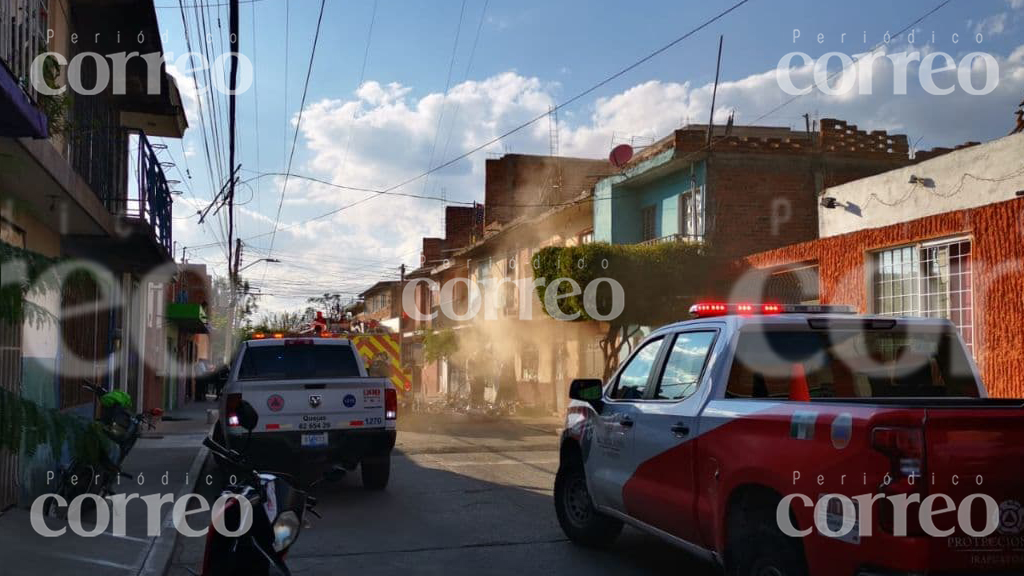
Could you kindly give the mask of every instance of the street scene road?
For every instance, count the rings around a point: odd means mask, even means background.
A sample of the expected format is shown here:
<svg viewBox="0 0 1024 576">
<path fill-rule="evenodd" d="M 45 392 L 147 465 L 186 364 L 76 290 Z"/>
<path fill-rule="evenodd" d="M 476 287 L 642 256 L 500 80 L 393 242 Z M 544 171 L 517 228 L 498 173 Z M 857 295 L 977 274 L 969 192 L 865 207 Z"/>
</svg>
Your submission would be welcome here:
<svg viewBox="0 0 1024 576">
<path fill-rule="evenodd" d="M 1024 30 L 1024 0 L 834 0 L 645 0 L 0 0 L 0 576 L 327 576 L 580 574 L 726 576 L 1024 575 Z"/>
<path fill-rule="evenodd" d="M 612 549 L 596 553 L 570 544 L 556 523 L 552 492 L 558 461 L 556 428 L 561 424 L 551 418 L 521 418 L 505 421 L 461 415 L 412 416 L 400 429 L 389 488 L 383 492 L 365 492 L 354 473 L 337 483 L 318 487 L 320 519 L 309 517 L 298 543 L 288 553 L 289 568 L 297 575 L 365 574 L 370 576 L 397 574 L 477 575 L 564 574 L 673 574 L 716 575 L 719 571 L 660 540 L 628 529 Z M 169 575 L 185 576 L 202 562 L 203 539 L 180 539 Z"/>
</svg>

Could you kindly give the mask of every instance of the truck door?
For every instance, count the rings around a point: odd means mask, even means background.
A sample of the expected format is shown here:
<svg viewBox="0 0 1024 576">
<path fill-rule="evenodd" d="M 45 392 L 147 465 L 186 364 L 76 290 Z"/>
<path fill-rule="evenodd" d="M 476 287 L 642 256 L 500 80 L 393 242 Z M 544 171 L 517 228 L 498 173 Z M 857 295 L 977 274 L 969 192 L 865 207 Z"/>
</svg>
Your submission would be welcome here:
<svg viewBox="0 0 1024 576">
<path fill-rule="evenodd" d="M 682 332 L 671 336 L 666 344 L 665 360 L 653 379 L 649 400 L 639 405 L 639 414 L 635 427 L 634 451 L 638 468 L 626 484 L 623 495 L 627 514 L 677 537 L 696 544 L 700 541 L 697 517 L 696 449 L 698 425 L 697 420 L 704 394 L 700 394 L 711 382 L 703 382 L 708 361 L 718 336 L 718 329 L 708 328 Z"/>
<path fill-rule="evenodd" d="M 624 512 L 622 497 L 624 484 L 634 473 L 636 462 L 634 451 L 634 429 L 639 413 L 638 405 L 643 402 L 658 361 L 664 338 L 658 337 L 647 340 L 639 347 L 621 368 L 606 391 L 605 401 L 601 411 L 594 420 L 590 452 L 586 460 L 586 470 L 590 492 L 597 505 Z"/>
</svg>

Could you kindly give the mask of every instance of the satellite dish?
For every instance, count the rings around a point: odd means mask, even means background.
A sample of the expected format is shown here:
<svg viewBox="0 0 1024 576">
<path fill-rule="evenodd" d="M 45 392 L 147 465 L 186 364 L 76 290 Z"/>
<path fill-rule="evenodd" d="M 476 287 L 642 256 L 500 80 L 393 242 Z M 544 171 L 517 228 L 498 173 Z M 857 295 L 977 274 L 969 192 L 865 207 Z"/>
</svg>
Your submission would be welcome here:
<svg viewBox="0 0 1024 576">
<path fill-rule="evenodd" d="M 622 168 L 632 159 L 634 152 L 633 148 L 628 144 L 621 144 L 612 149 L 609 156 L 609 160 L 611 164 L 618 168 Z"/>
</svg>

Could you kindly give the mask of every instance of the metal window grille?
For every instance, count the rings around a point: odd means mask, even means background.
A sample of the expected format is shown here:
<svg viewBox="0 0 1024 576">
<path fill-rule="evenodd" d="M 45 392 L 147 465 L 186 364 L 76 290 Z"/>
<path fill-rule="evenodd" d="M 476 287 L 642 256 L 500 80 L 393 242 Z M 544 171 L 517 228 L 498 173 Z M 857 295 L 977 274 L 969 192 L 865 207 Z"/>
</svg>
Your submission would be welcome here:
<svg viewBox="0 0 1024 576">
<path fill-rule="evenodd" d="M 641 213 L 642 225 L 642 240 L 645 241 L 656 239 L 656 206 L 649 206 L 644 208 Z"/>
<path fill-rule="evenodd" d="M 874 312 L 881 315 L 947 318 L 958 328 L 969 350 L 973 353 L 974 337 L 971 247 L 970 239 L 958 238 L 896 248 L 875 253 L 873 287 Z"/>
<path fill-rule="evenodd" d="M 0 388 L 19 397 L 20 395 L 22 366 L 21 365 L 21 350 L 22 332 L 20 323 L 13 324 L 0 319 Z M 18 472 L 19 468 L 17 455 L 5 449 L 0 449 L 0 511 L 17 504 L 18 490 Z"/>
</svg>

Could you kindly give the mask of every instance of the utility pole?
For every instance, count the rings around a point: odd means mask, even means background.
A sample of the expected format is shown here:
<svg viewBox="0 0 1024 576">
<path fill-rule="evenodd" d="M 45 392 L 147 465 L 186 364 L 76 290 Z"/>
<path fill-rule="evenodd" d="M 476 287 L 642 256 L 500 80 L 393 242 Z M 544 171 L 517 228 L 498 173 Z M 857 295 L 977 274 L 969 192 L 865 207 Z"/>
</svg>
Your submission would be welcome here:
<svg viewBox="0 0 1024 576">
<path fill-rule="evenodd" d="M 229 0 L 229 42 L 231 57 L 231 63 L 229 81 L 229 166 L 233 169 L 228 185 L 227 199 L 228 217 L 228 233 L 227 240 L 228 248 L 229 302 L 227 324 L 225 332 L 225 363 L 230 361 L 235 318 L 235 308 L 238 302 L 237 293 L 239 288 L 238 269 L 241 258 L 241 240 L 234 238 L 234 204 L 236 179 L 234 174 L 236 147 L 236 105 L 237 73 L 239 53 L 239 0 Z"/>
<path fill-rule="evenodd" d="M 229 166 L 235 167 L 236 141 L 236 101 L 237 77 L 239 46 L 239 0 L 230 0 L 229 15 L 229 41 L 231 56 L 231 64 L 229 82 Z M 232 259 L 231 243 L 234 235 L 234 204 L 236 179 L 232 177 L 230 181 L 227 199 L 228 211 L 228 231 L 229 267 L 235 263 L 230 272 L 233 281 L 237 281 L 237 255 Z"/>
<path fill-rule="evenodd" d="M 238 275 L 238 269 L 241 258 L 243 245 L 240 239 L 236 239 L 234 254 L 234 262 L 229 263 L 229 268 L 232 272 L 229 282 L 229 303 L 227 313 L 227 319 L 224 342 L 225 346 L 225 363 L 229 362 L 231 357 L 231 347 L 234 332 L 236 317 L 235 309 L 239 300 L 238 295 L 241 287 Z"/>
</svg>

